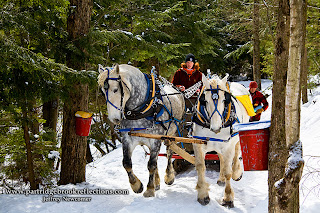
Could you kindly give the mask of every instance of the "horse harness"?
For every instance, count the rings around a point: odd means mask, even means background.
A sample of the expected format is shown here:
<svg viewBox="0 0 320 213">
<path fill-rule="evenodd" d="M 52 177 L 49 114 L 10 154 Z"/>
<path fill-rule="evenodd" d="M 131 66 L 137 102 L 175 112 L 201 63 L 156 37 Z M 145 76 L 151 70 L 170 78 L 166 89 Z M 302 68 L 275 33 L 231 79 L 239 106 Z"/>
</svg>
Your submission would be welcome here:
<svg viewBox="0 0 320 213">
<path fill-rule="evenodd" d="M 226 84 L 228 91 L 221 90 L 218 85 L 216 89 L 213 89 L 210 84 L 210 89 L 204 89 L 204 86 L 202 89 L 198 98 L 196 105 L 196 109 L 193 116 L 193 122 L 205 128 L 210 128 L 210 120 L 215 113 L 218 113 L 221 118 L 223 122 L 222 128 L 230 127 L 230 132 L 232 135 L 232 126 L 235 122 L 239 122 L 239 120 L 236 114 L 236 111 L 235 106 L 232 99 L 236 100 L 232 95 L 230 92 L 230 87 L 228 81 Z M 205 100 L 204 90 L 209 91 L 211 92 L 211 96 L 213 100 L 215 109 L 214 110 L 210 116 L 209 116 L 207 111 L 206 108 L 207 103 Z M 219 93 L 218 95 L 219 90 L 223 91 L 225 95 L 225 105 L 224 110 L 222 113 L 218 111 L 217 104 L 218 106 Z"/>
<path fill-rule="evenodd" d="M 169 129 L 163 124 L 168 123 L 173 121 L 178 128 L 177 122 L 184 122 L 172 116 L 172 112 L 162 102 L 162 96 L 167 96 L 161 94 L 160 87 L 158 83 L 156 83 L 155 74 L 144 74 L 148 87 L 147 91 L 148 91 L 144 101 L 141 105 L 131 110 L 130 110 L 125 107 L 123 109 L 123 101 L 124 93 L 122 83 L 128 88 L 126 84 L 122 81 L 120 76 L 117 78 L 109 78 L 109 68 L 108 71 L 108 76 L 105 81 L 104 86 L 105 91 L 106 89 L 106 103 L 108 103 L 115 108 L 123 113 L 125 119 L 132 120 L 136 120 L 144 118 L 151 121 L 154 121 L 154 124 L 160 124 L 165 130 Z M 121 95 L 121 106 L 119 107 L 115 106 L 108 98 L 108 89 L 109 87 L 108 80 L 118 81 L 120 89 Z M 169 119 L 164 121 L 159 121 L 157 120 L 164 112 L 165 109 L 169 115 Z M 130 128 L 126 129 L 119 129 L 119 132 L 134 131 L 148 129 L 146 128 Z M 181 135 L 178 127 L 179 135 Z"/>
</svg>

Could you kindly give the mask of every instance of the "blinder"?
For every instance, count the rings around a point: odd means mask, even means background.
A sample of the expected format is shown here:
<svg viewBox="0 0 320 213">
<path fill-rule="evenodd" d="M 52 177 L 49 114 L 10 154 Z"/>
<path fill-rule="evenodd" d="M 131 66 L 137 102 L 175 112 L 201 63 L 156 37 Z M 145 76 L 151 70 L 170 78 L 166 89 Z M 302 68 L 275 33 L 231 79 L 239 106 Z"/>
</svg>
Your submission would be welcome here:
<svg viewBox="0 0 320 213">
<path fill-rule="evenodd" d="M 110 73 L 110 71 L 107 67 L 108 75 L 109 76 L 105 79 L 104 84 L 104 88 L 106 96 L 106 102 L 108 103 L 116 109 L 122 112 L 123 112 L 123 106 L 122 108 L 123 103 L 123 99 L 124 95 L 123 88 L 121 81 L 121 77 L 120 76 L 116 78 L 111 78 L 109 77 Z M 108 82 L 109 80 L 113 80 L 119 82 L 120 91 L 121 93 L 121 106 L 119 107 L 115 106 L 111 101 L 110 103 L 109 97 L 109 93 L 108 91 L 110 86 Z"/>
<path fill-rule="evenodd" d="M 228 105 L 231 101 L 231 94 L 229 92 L 225 92 L 225 101 L 224 99 L 225 105 Z"/>
</svg>

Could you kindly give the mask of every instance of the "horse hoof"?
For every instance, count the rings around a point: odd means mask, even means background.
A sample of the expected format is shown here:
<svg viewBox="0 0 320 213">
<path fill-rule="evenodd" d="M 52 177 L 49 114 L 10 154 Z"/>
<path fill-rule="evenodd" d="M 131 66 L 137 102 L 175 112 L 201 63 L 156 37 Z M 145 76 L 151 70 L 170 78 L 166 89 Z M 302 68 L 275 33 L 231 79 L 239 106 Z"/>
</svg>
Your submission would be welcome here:
<svg viewBox="0 0 320 213">
<path fill-rule="evenodd" d="M 155 188 L 156 191 L 160 189 L 160 185 L 157 185 Z"/>
<path fill-rule="evenodd" d="M 219 186 L 225 186 L 225 182 L 223 181 L 218 180 L 217 183 Z"/>
<path fill-rule="evenodd" d="M 144 184 L 140 183 L 140 187 L 136 189 L 135 190 L 132 184 L 131 186 L 132 188 L 135 193 L 141 193 L 143 190 L 143 185 Z"/>
<path fill-rule="evenodd" d="M 233 201 L 227 201 L 223 200 L 222 206 L 229 208 L 234 208 L 234 205 Z"/>
<path fill-rule="evenodd" d="M 166 184 L 168 185 L 172 185 L 173 184 L 175 179 L 173 177 L 173 179 L 169 181 L 165 181 Z"/>
<path fill-rule="evenodd" d="M 144 192 L 143 196 L 146 197 L 154 197 L 155 195 L 155 194 L 154 190 L 148 190 Z"/>
<path fill-rule="evenodd" d="M 234 181 L 238 181 L 242 179 L 243 173 L 242 173 L 239 178 L 238 178 Z"/>
<path fill-rule="evenodd" d="M 198 202 L 202 205 L 207 205 L 210 201 L 210 197 L 208 196 L 202 199 L 198 198 Z"/>
</svg>

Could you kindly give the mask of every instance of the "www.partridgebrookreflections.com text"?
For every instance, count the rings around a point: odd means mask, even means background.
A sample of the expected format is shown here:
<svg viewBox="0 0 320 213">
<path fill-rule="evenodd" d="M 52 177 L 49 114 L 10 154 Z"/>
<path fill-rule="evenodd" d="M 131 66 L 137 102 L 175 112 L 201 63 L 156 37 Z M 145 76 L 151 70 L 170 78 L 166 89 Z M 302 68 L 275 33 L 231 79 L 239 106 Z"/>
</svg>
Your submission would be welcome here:
<svg viewBox="0 0 320 213">
<path fill-rule="evenodd" d="M 90 202 L 92 199 L 92 197 L 85 196 L 81 197 L 73 196 L 73 195 L 127 195 L 129 194 L 129 190 L 127 189 L 103 189 L 99 188 L 93 189 L 88 188 L 80 189 L 76 189 L 72 188 L 74 189 L 48 189 L 26 190 L 16 190 L 4 189 L 0 190 L 0 194 L 13 195 L 23 195 L 27 196 L 32 195 L 47 195 L 42 197 L 42 202 Z M 65 195 L 66 196 L 59 196 L 61 195 Z M 70 195 L 71 195 L 70 197 L 66 195 Z"/>
</svg>

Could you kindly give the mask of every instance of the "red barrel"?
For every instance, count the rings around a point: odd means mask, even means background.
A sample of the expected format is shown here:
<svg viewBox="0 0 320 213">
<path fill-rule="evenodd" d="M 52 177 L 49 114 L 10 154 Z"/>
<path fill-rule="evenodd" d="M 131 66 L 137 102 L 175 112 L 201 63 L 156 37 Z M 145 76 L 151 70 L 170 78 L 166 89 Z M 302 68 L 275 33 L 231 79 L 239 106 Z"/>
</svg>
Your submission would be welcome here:
<svg viewBox="0 0 320 213">
<path fill-rule="evenodd" d="M 250 130 L 244 131 L 240 131 L 239 134 L 242 153 L 243 162 L 244 168 L 245 171 L 260 170 L 267 170 L 268 168 L 268 162 L 269 140 L 269 128 L 265 128 L 267 129 Z"/>
<path fill-rule="evenodd" d="M 91 125 L 92 117 L 86 118 L 79 117 L 75 117 L 76 119 L 76 134 L 79 136 L 88 136 L 89 134 Z"/>
</svg>

